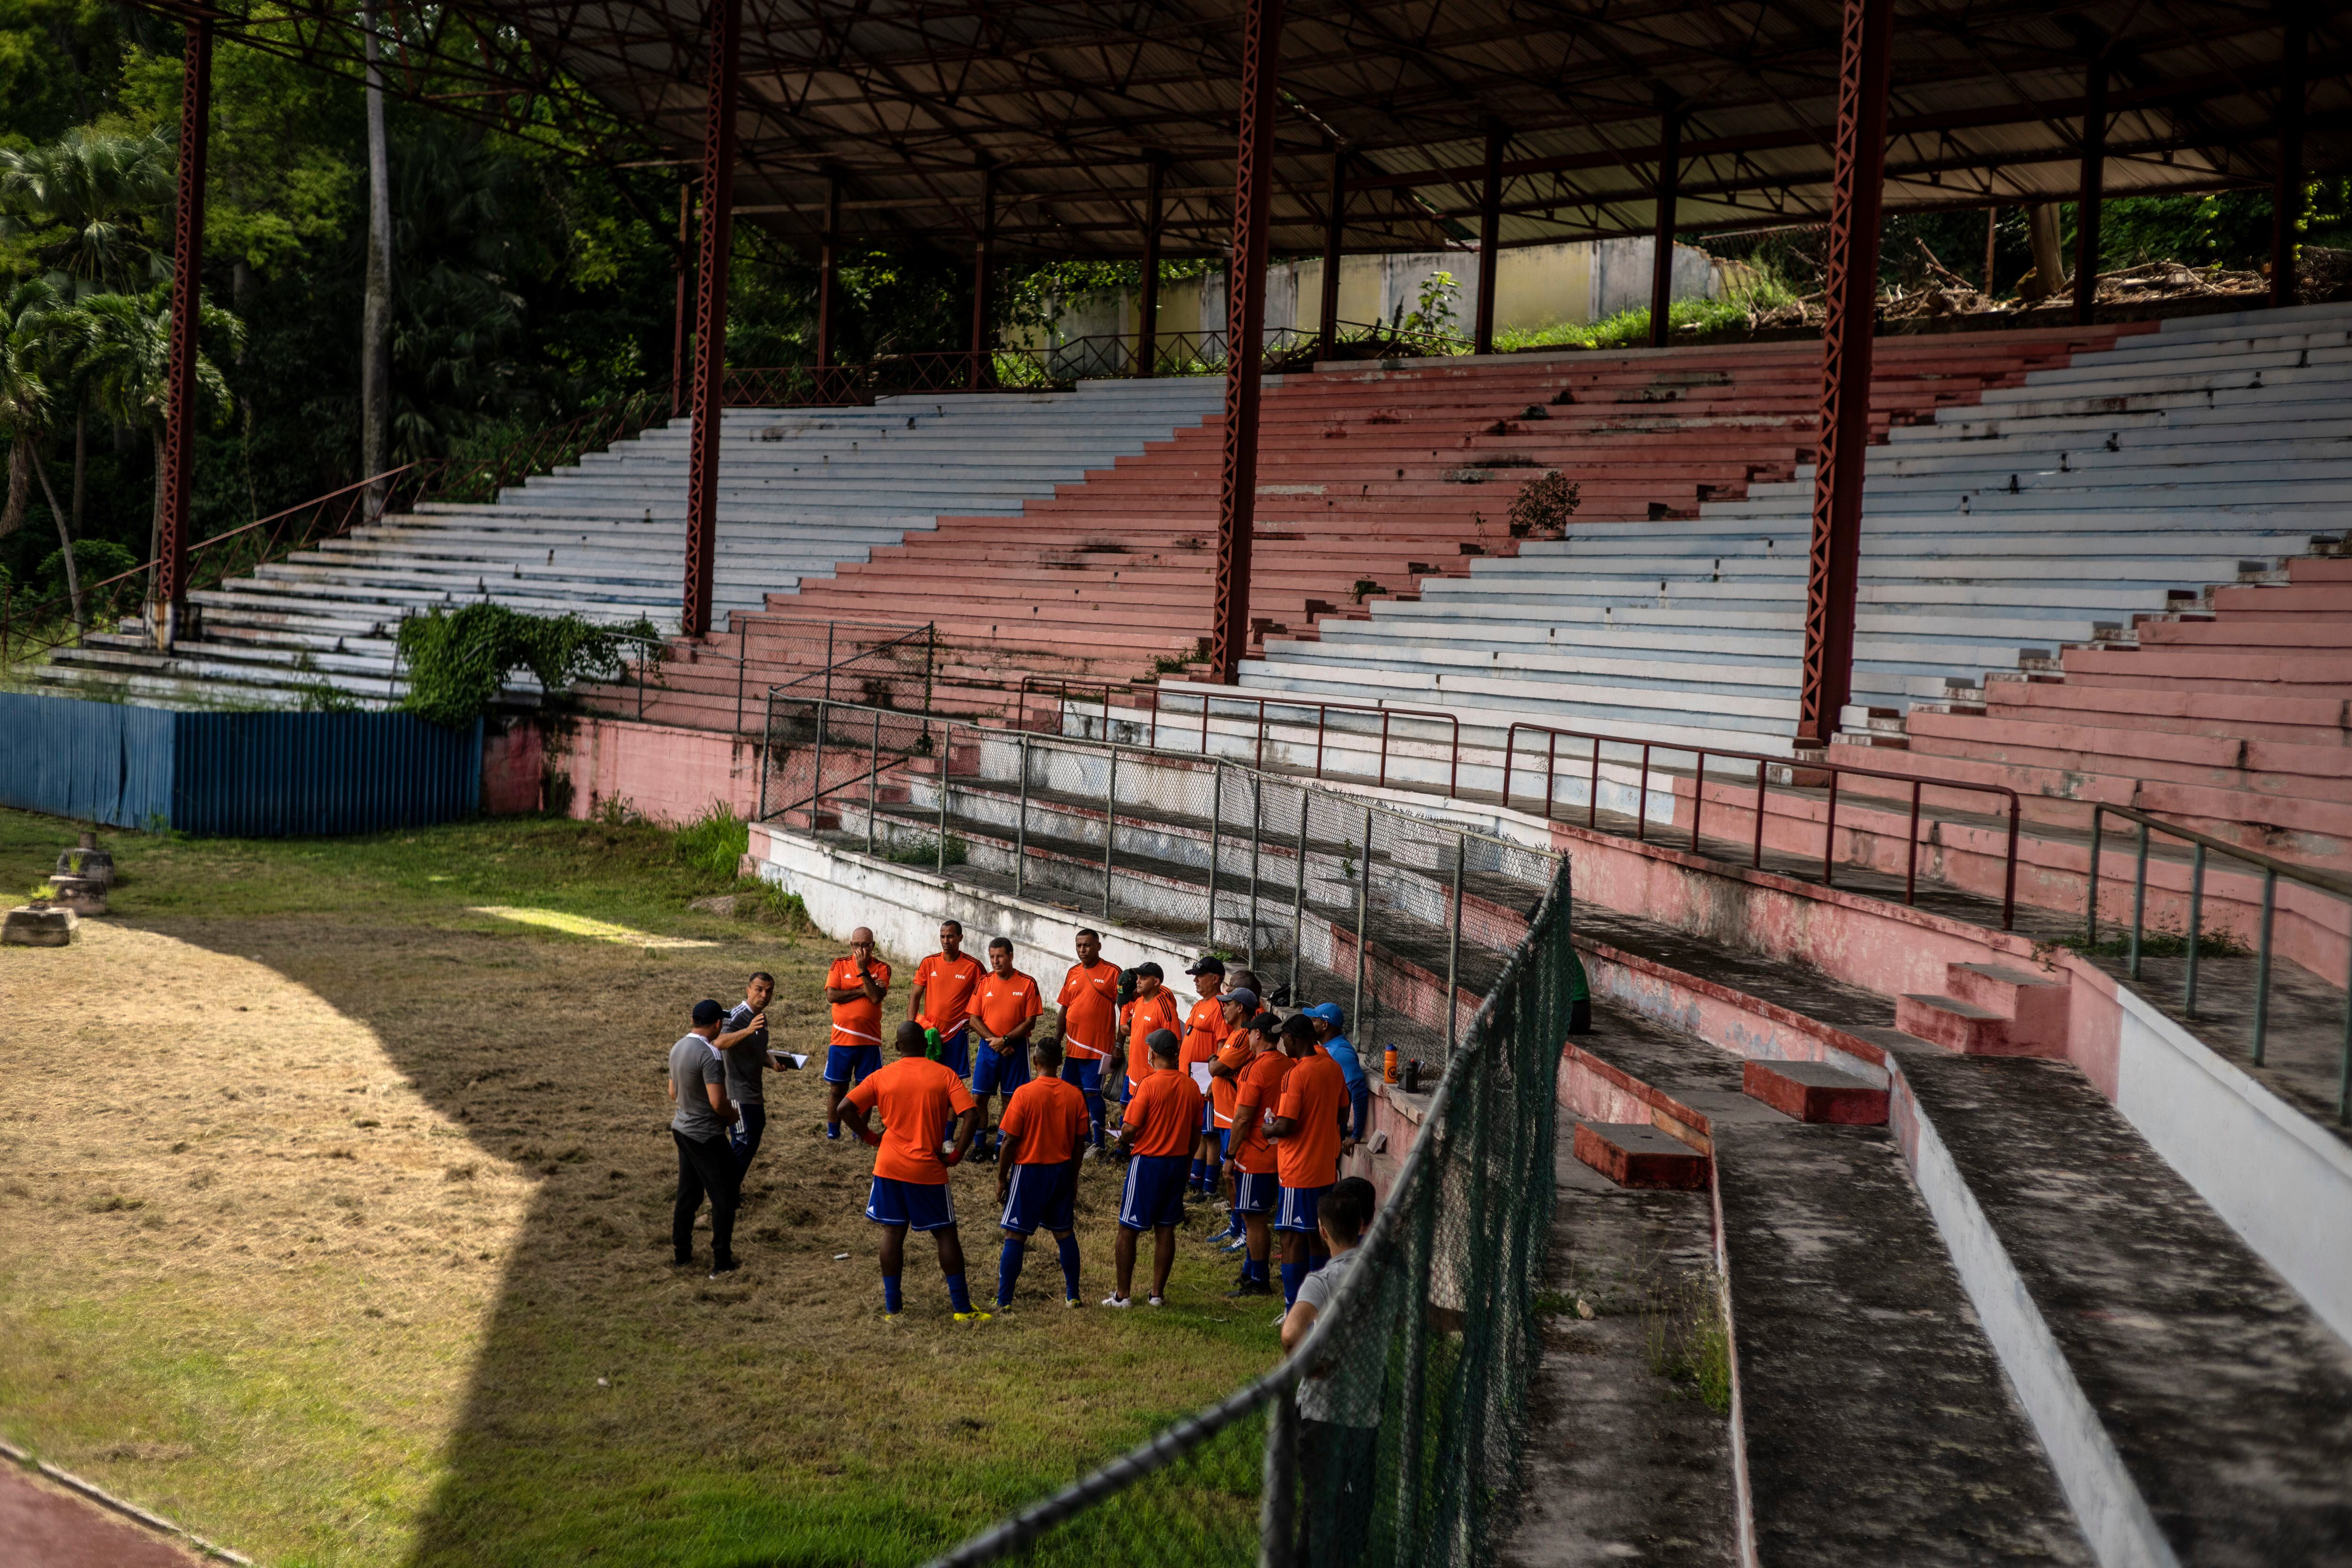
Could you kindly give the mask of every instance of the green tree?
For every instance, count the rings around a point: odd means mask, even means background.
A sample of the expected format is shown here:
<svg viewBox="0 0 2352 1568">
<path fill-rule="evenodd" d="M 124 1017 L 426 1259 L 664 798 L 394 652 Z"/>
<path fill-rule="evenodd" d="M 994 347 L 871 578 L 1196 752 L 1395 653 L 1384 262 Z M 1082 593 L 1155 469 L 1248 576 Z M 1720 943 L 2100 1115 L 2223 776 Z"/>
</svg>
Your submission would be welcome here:
<svg viewBox="0 0 2352 1568">
<path fill-rule="evenodd" d="M 139 137 L 78 127 L 56 142 L 22 151 L 0 151 L 0 230 L 26 246 L 57 285 L 70 300 L 139 288 L 161 277 L 167 264 L 154 247 L 152 224 L 173 193 L 174 149 L 161 131 Z"/>
<path fill-rule="evenodd" d="M 18 283 L 0 307 L 0 430 L 11 438 L 8 492 L 5 508 L 0 508 L 0 536 L 20 528 L 26 510 L 26 479 L 37 476 L 58 531 L 67 582 L 76 626 L 85 624 L 84 605 L 67 514 L 58 502 L 37 447 L 54 407 L 47 378 L 73 365 L 86 344 L 89 322 L 83 312 L 64 306 L 55 286 L 38 280 Z"/>
<path fill-rule="evenodd" d="M 168 358 L 171 321 L 169 289 L 161 287 L 143 296 L 98 295 L 82 301 L 79 310 L 89 322 L 79 365 L 93 402 L 118 424 L 147 431 L 154 461 L 153 498 L 147 560 L 152 563 L 160 552 L 164 473 L 162 458 L 167 413 Z M 196 357 L 196 400 L 199 419 L 216 423 L 231 405 L 226 380 L 213 360 L 200 352 Z M 199 307 L 199 341 L 208 337 L 234 353 L 244 339 L 243 324 L 232 314 L 206 302 Z"/>
</svg>

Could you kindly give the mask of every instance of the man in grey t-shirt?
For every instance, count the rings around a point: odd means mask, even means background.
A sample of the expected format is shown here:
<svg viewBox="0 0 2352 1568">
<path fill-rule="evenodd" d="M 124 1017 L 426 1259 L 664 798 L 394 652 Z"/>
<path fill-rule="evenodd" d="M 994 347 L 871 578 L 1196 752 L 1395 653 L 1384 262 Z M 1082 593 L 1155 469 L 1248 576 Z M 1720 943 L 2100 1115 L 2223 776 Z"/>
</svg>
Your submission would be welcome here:
<svg viewBox="0 0 2352 1568">
<path fill-rule="evenodd" d="M 1379 1426 L 1383 1399 L 1384 1363 L 1377 1359 L 1351 1365 L 1350 1348 L 1381 1356 L 1385 1332 L 1365 1332 L 1360 1314 L 1347 1345 L 1336 1346 L 1301 1380 L 1298 1389 L 1300 1475 L 1308 1506 L 1301 1517 L 1301 1560 L 1311 1568 L 1343 1568 L 1357 1562 L 1365 1548 L 1365 1524 L 1370 1516 Z M 1326 1265 L 1307 1276 L 1280 1329 L 1285 1353 L 1294 1352 L 1352 1275 L 1363 1257 L 1359 1245 L 1377 1205 L 1370 1183 L 1350 1176 L 1328 1188 L 1318 1205 L 1318 1227 L 1331 1254 Z"/>
<path fill-rule="evenodd" d="M 740 1190 L 740 1173 L 727 1133 L 736 1113 L 726 1094 L 726 1069 L 714 1044 L 726 1011 L 713 999 L 695 1004 L 692 1030 L 678 1040 L 669 1051 L 668 1094 L 676 1107 L 670 1125 L 679 1157 L 678 1183 L 673 1214 L 674 1260 L 681 1268 L 693 1263 L 692 1235 L 693 1222 L 706 1195 L 711 1205 L 713 1245 L 712 1279 L 740 1267 L 731 1251 L 732 1230 Z"/>
</svg>

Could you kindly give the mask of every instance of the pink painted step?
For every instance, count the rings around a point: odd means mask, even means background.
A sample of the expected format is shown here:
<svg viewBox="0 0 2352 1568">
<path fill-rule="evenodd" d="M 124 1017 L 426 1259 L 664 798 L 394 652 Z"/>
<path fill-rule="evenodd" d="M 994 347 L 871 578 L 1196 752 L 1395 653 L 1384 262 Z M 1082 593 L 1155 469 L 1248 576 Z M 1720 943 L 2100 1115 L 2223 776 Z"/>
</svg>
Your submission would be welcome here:
<svg viewBox="0 0 2352 1568">
<path fill-rule="evenodd" d="M 1743 1092 L 1801 1121 L 1845 1125 L 1882 1125 L 1888 1120 L 1888 1091 L 1828 1063 L 1814 1061 L 1753 1059 L 1743 1063 Z"/>
<path fill-rule="evenodd" d="M 1702 1190 L 1707 1185 L 1709 1157 L 1647 1123 L 1601 1123 L 1580 1121 L 1575 1127 L 1573 1151 L 1577 1159 L 1622 1187 L 1675 1190 Z"/>
<path fill-rule="evenodd" d="M 1972 1055 L 2064 1057 L 2069 997 L 2065 984 L 2000 964 L 1952 963 L 1947 969 L 1947 994 L 1909 994 L 1898 998 L 1895 1027 L 1957 1052 Z"/>
</svg>

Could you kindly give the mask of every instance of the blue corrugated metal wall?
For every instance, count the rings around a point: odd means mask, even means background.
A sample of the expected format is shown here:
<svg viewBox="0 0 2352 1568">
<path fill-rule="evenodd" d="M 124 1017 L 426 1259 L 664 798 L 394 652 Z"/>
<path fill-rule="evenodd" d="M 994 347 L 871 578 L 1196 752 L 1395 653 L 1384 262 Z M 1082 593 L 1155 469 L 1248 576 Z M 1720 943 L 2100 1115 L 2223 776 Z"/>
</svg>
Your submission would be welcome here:
<svg viewBox="0 0 2352 1568">
<path fill-rule="evenodd" d="M 0 693 L 0 804 L 115 826 L 143 827 L 170 815 L 173 713 L 166 710 L 29 694 Z"/>
<path fill-rule="evenodd" d="M 472 816 L 478 807 L 482 744 L 479 721 L 465 731 L 452 731 L 404 713 L 179 713 L 172 773 L 172 824 L 181 831 L 202 835 L 251 837 L 361 833 L 429 824 Z"/>
<path fill-rule="evenodd" d="M 184 712 L 0 692 L 0 803 L 119 826 L 167 826 L 192 834 L 257 837 L 360 833 L 420 826 L 469 816 L 479 809 L 482 725 L 459 732 L 397 713 Z"/>
</svg>

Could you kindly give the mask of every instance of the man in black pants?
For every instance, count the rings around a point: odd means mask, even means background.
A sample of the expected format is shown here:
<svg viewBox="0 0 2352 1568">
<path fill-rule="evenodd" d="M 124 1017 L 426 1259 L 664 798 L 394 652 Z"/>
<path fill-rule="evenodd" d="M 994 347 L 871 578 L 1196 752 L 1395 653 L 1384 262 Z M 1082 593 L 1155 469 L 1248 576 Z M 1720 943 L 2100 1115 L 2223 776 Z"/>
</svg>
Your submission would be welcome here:
<svg viewBox="0 0 2352 1568">
<path fill-rule="evenodd" d="M 774 980 L 767 972 L 754 972 L 747 984 L 745 997 L 723 1020 L 712 1045 L 724 1060 L 727 1096 L 735 1105 L 740 1120 L 731 1134 L 731 1149 L 740 1180 L 760 1148 L 766 1121 L 762 1073 L 784 1068 L 770 1056 L 768 1026 L 764 1010 L 773 996 Z"/>
<path fill-rule="evenodd" d="M 680 1268 L 693 1263 L 692 1233 L 695 1217 L 707 1194 L 712 1210 L 713 1258 L 710 1279 L 740 1268 L 730 1247 L 740 1188 L 740 1171 L 727 1133 L 737 1115 L 725 1092 L 726 1068 L 714 1044 L 726 1013 L 717 1001 L 707 999 L 694 1005 L 692 1030 L 678 1040 L 670 1050 L 668 1091 L 676 1108 L 670 1125 L 679 1155 L 679 1174 L 673 1219 L 674 1260 Z"/>
</svg>

